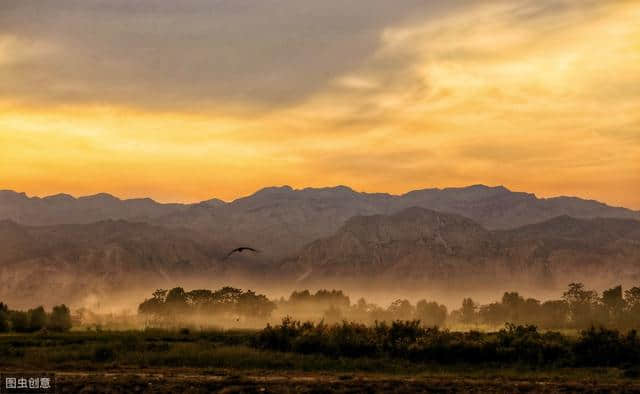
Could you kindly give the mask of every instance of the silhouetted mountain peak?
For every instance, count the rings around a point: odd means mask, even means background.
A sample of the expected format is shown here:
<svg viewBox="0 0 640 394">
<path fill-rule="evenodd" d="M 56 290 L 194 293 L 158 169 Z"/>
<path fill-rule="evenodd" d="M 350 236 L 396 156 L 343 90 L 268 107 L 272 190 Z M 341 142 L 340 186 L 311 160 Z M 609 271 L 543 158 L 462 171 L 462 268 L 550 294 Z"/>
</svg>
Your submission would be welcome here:
<svg viewBox="0 0 640 394">
<path fill-rule="evenodd" d="M 57 194 L 45 197 L 30 197 L 23 193 L 18 193 L 8 190 L 0 192 L 0 219 L 9 218 L 21 224 L 34 225 L 74 224 L 89 223 L 107 219 L 132 219 L 145 221 L 153 218 L 168 215 L 186 209 L 186 206 L 179 204 L 160 204 L 148 198 L 140 199 L 122 200 L 108 193 L 100 193 L 93 195 L 76 198 L 68 194 Z"/>
<path fill-rule="evenodd" d="M 111 202 L 117 202 L 122 201 L 122 200 L 108 193 L 99 193 L 92 195 L 79 197 L 78 200 L 89 201 Z"/>
<path fill-rule="evenodd" d="M 291 186 L 287 185 L 282 185 L 284 186 L 276 186 L 266 187 L 259 190 L 252 195 L 262 195 L 280 193 L 286 193 L 291 192 L 294 190 Z"/>
<path fill-rule="evenodd" d="M 473 191 L 483 191 L 504 192 L 510 192 L 510 190 L 505 187 L 501 185 L 495 186 L 490 186 L 482 184 L 475 184 L 470 186 L 458 187 L 451 187 L 445 188 L 442 190 Z"/>
<path fill-rule="evenodd" d="M 28 200 L 28 196 L 23 192 L 16 192 L 12 190 L 0 190 L 0 201 L 9 201 L 24 200 Z"/>
<path fill-rule="evenodd" d="M 109 218 L 151 222 L 168 227 L 182 227 L 199 230 L 222 238 L 249 241 L 269 254 L 288 255 L 296 252 L 304 245 L 314 240 L 334 233 L 352 217 L 358 215 L 393 214 L 413 206 L 448 214 L 454 214 L 471 219 L 489 230 L 514 228 L 529 224 L 542 222 L 561 215 L 582 218 L 611 217 L 640 219 L 640 213 L 622 208 L 614 208 L 598 202 L 569 197 L 538 199 L 531 193 L 513 192 L 501 185 L 491 186 L 476 184 L 470 186 L 439 189 L 435 188 L 412 191 L 403 195 L 394 195 L 382 193 L 361 193 L 343 185 L 329 187 L 294 189 L 288 185 L 268 187 L 228 203 L 215 199 L 193 204 L 161 204 L 149 199 L 121 200 L 105 193 L 76 199 L 66 195 L 44 200 L 10 192 L 0 193 L 0 218 L 10 218 L 18 223 L 34 225 L 72 223 L 88 223 Z M 424 215 L 415 210 L 413 214 Z"/>
<path fill-rule="evenodd" d="M 226 202 L 220 199 L 216 198 L 211 198 L 213 199 L 204 200 L 198 203 L 197 205 L 202 206 L 215 207 L 219 206 L 223 206 L 227 204 Z"/>
<path fill-rule="evenodd" d="M 74 197 L 68 194 L 63 193 L 59 193 L 59 194 L 52 195 L 44 197 L 43 200 L 49 202 L 71 202 L 76 200 Z"/>
<path fill-rule="evenodd" d="M 298 191 L 311 193 L 320 192 L 346 193 L 351 194 L 356 193 L 353 189 L 347 186 L 343 185 L 337 185 L 339 186 L 326 187 L 316 188 L 312 187 L 308 187 L 300 190 L 295 190 Z"/>
</svg>

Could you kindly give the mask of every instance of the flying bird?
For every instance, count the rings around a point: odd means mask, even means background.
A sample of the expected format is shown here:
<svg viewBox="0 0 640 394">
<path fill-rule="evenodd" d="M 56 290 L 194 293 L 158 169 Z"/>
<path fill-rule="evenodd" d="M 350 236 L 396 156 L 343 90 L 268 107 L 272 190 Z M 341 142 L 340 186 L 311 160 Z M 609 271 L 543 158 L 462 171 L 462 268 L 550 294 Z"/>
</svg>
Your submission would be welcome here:
<svg viewBox="0 0 640 394">
<path fill-rule="evenodd" d="M 243 247 L 239 247 L 232 250 L 222 259 L 225 260 L 231 256 L 233 254 L 237 252 L 237 253 L 241 253 L 244 251 L 250 251 L 255 253 L 259 253 L 259 251 L 253 248 L 244 246 Z"/>
</svg>

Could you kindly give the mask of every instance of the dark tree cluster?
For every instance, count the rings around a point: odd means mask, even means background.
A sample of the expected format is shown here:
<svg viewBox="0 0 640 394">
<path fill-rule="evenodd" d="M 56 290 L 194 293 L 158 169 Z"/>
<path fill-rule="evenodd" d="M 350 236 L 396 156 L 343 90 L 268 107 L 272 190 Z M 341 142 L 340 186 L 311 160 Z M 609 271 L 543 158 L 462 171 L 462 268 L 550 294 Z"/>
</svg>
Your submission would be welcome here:
<svg viewBox="0 0 640 394">
<path fill-rule="evenodd" d="M 231 287 L 225 287 L 214 291 L 203 289 L 194 290 L 187 292 L 182 287 L 177 287 L 170 290 L 159 289 L 154 292 L 151 298 L 146 300 L 139 305 L 138 312 L 142 315 L 155 319 L 159 322 L 181 322 L 192 316 L 218 316 L 243 317 L 255 319 L 267 319 L 277 306 L 265 296 L 249 290 L 245 291 Z"/>
<path fill-rule="evenodd" d="M 71 330 L 72 324 L 70 310 L 64 305 L 54 306 L 51 312 L 48 314 L 42 306 L 25 311 L 17 310 L 10 310 L 6 304 L 0 302 L 0 332 L 18 332 L 22 333 L 35 332 L 45 329 L 58 332 L 65 332 Z"/>
<path fill-rule="evenodd" d="M 479 323 L 494 326 L 510 323 L 521 325 L 530 324 L 549 329 L 571 328 L 576 329 L 583 329 L 593 326 L 603 326 L 622 329 L 640 328 L 640 287 L 633 287 L 625 291 L 619 286 L 603 291 L 600 296 L 596 291 L 586 289 L 582 283 L 571 283 L 561 299 L 542 302 L 532 298 L 525 298 L 516 292 L 505 292 L 500 302 L 496 302 L 485 305 L 478 305 L 470 298 L 464 298 L 461 309 L 451 312 L 451 320 L 466 324 L 475 324 Z"/>
<path fill-rule="evenodd" d="M 278 308 L 282 315 L 288 315 L 304 320 L 321 320 L 328 324 L 350 321 L 372 325 L 376 322 L 383 322 L 419 320 L 424 327 L 484 324 L 491 327 L 499 327 L 507 323 L 519 325 L 533 325 L 546 329 L 584 329 L 594 326 L 600 326 L 625 330 L 640 327 L 640 287 L 633 287 L 624 291 L 620 285 L 606 290 L 599 294 L 594 290 L 586 289 L 582 283 L 571 283 L 561 298 L 542 302 L 533 298 L 525 298 L 517 292 L 505 292 L 500 301 L 480 306 L 470 298 L 465 298 L 460 308 L 449 313 L 445 306 L 433 301 L 421 300 L 414 305 L 407 299 L 397 299 L 386 308 L 372 304 L 361 298 L 356 304 L 351 304 L 348 296 L 339 290 L 319 290 L 314 294 L 307 290 L 293 292 L 288 300 L 281 299 L 278 303 Z"/>
<path fill-rule="evenodd" d="M 398 299 L 391 303 L 386 309 L 377 305 L 369 303 L 363 298 L 359 299 L 356 304 L 351 304 L 350 298 L 340 290 L 326 290 L 322 289 L 313 294 L 309 290 L 299 291 L 294 291 L 287 300 L 281 300 L 278 305 L 279 310 L 294 316 L 305 316 L 305 312 L 311 311 L 315 315 L 321 311 L 323 321 L 328 324 L 340 322 L 345 320 L 371 324 L 377 321 L 412 320 L 420 320 L 424 326 L 440 326 L 444 324 L 447 317 L 447 308 L 435 302 L 429 302 L 425 300 L 419 300 L 415 306 L 407 299 Z"/>
<path fill-rule="evenodd" d="M 333 307 L 342 309 L 350 307 L 350 298 L 344 294 L 341 290 L 328 290 L 322 289 L 313 294 L 309 290 L 299 291 L 294 291 L 290 296 L 288 302 L 291 304 L 298 306 L 308 306 L 329 308 Z"/>
<path fill-rule="evenodd" d="M 332 357 L 376 357 L 403 358 L 418 362 L 434 362 L 446 364 L 484 364 L 542 366 L 636 366 L 640 361 L 640 338 L 634 329 L 623 335 L 616 330 L 590 328 L 582 331 L 578 337 L 567 336 L 556 332 L 539 332 L 535 326 L 518 326 L 511 324 L 496 332 L 485 333 L 476 331 L 457 332 L 422 326 L 419 321 L 400 321 L 376 323 L 372 326 L 359 323 L 346 322 L 330 325 L 324 323 L 302 322 L 285 318 L 280 325 L 268 326 L 256 335 L 253 345 L 257 348 L 307 354 L 322 354 Z"/>
<path fill-rule="evenodd" d="M 353 316 L 358 317 L 357 321 L 372 324 L 376 322 L 390 322 L 400 320 L 406 321 L 415 320 L 419 321 L 425 326 L 440 326 L 444 325 L 447 318 L 447 307 L 438 303 L 433 301 L 421 300 L 414 305 L 408 300 L 404 299 L 399 299 L 392 302 L 386 309 L 373 304 L 367 304 L 364 299 L 360 299 L 357 304 L 352 307 L 351 311 Z"/>
</svg>

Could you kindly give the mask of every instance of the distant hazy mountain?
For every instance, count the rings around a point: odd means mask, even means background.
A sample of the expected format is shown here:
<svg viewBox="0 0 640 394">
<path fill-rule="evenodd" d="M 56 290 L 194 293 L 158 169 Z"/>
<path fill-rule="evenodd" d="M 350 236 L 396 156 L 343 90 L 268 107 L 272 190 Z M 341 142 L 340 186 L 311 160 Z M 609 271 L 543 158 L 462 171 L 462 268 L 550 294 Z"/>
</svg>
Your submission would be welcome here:
<svg viewBox="0 0 640 394">
<path fill-rule="evenodd" d="M 217 234 L 221 237 L 251 244 L 264 250 L 266 254 L 276 257 L 289 256 L 314 239 L 331 235 L 351 217 L 359 215 L 390 214 L 414 206 L 465 216 L 490 229 L 507 229 L 544 221 L 560 215 L 568 215 L 580 218 L 607 217 L 640 219 L 640 212 L 608 206 L 599 202 L 566 197 L 539 199 L 532 194 L 512 192 L 503 187 L 491 187 L 477 185 L 463 188 L 429 189 L 414 191 L 400 196 L 378 193 L 373 194 L 356 192 L 345 186 L 329 188 L 295 190 L 287 186 L 266 188 L 252 195 L 221 206 L 208 207 L 200 205 L 159 218 L 156 223 L 172 226 L 181 226 L 198 229 Z"/>
<path fill-rule="evenodd" d="M 302 270 L 300 279 L 310 276 L 341 278 L 342 277 L 357 278 L 383 276 L 410 268 L 405 274 L 434 277 L 446 264 L 479 263 L 481 258 L 491 253 L 498 247 L 491 232 L 471 220 L 458 215 L 441 213 L 423 208 L 414 207 L 406 209 L 392 215 L 357 216 L 350 219 L 332 236 L 317 240 L 304 247 L 296 261 Z"/>
<path fill-rule="evenodd" d="M 423 289 L 476 289 L 493 290 L 507 286 L 512 289 L 562 287 L 572 281 L 609 285 L 621 282 L 637 285 L 640 281 L 640 220 L 613 218 L 580 219 L 563 216 L 513 229 L 491 230 L 465 216 L 418 207 L 398 208 L 405 197 L 356 193 L 346 188 L 292 190 L 288 188 L 270 188 L 231 203 L 200 203 L 156 219 L 164 225 L 114 220 L 85 224 L 30 226 L 0 219 L 0 299 L 17 306 L 49 302 L 81 303 L 92 296 L 112 299 L 116 291 L 135 299 L 135 291 L 144 289 L 138 299 L 154 288 L 194 283 L 198 286 L 213 287 L 211 283 L 236 284 L 245 279 L 266 288 L 288 284 L 296 287 L 321 286 L 348 288 L 355 283 L 377 284 L 399 288 L 413 286 Z M 259 246 L 261 253 L 237 254 L 228 259 L 223 258 L 230 249 L 244 245 Z M 379 210 L 394 212 L 390 214 L 377 214 Z"/>
<path fill-rule="evenodd" d="M 122 219 L 143 221 L 166 227 L 191 229 L 210 235 L 225 244 L 246 244 L 263 250 L 262 256 L 274 259 L 295 255 L 302 247 L 313 240 L 331 235 L 355 215 L 393 214 L 409 207 L 421 207 L 441 212 L 458 214 L 473 220 L 488 229 L 509 229 L 540 222 L 562 215 L 583 218 L 607 217 L 640 219 L 640 212 L 608 206 L 599 202 L 569 197 L 539 199 L 532 194 L 510 191 L 506 188 L 476 185 L 462 188 L 428 189 L 413 191 L 399 196 L 381 193 L 360 193 L 344 186 L 295 190 L 287 186 L 265 188 L 252 195 L 228 203 L 215 199 L 195 204 L 160 204 L 149 199 L 123 200 L 104 194 L 76 199 L 65 194 L 43 198 L 29 198 L 22 194 L 8 191 L 0 192 L 0 218 L 10 219 L 20 223 L 33 225 L 71 223 L 87 223 L 109 219 Z"/>
<path fill-rule="evenodd" d="M 29 197 L 24 193 L 19 193 L 8 190 L 0 190 L 0 220 L 7 219 L 23 224 L 32 225 L 77 224 L 84 224 L 111 219 L 115 220 L 120 219 L 144 221 L 175 212 L 186 210 L 186 206 L 182 204 L 162 204 L 148 198 L 123 200 L 117 198 L 109 194 L 104 193 L 76 198 L 66 194 L 59 194 L 42 198 L 36 197 Z M 216 203 L 205 202 L 202 204 L 213 205 Z"/>
<path fill-rule="evenodd" d="M 26 226 L 5 220 L 0 223 L 0 299 L 14 305 L 38 303 L 64 302 L 68 303 L 77 302 L 90 295 L 109 297 L 110 291 L 171 284 L 177 285 L 191 276 L 200 276 L 204 274 L 214 277 L 224 269 L 219 262 L 228 250 L 209 239 L 191 231 L 167 229 L 143 223 L 132 223 L 124 221 L 105 221 L 87 225 Z"/>
<path fill-rule="evenodd" d="M 519 192 L 513 192 L 501 186 L 495 187 L 488 187 L 481 184 L 462 188 L 429 189 L 413 191 L 399 197 L 399 202 L 396 208 L 403 208 L 417 206 L 444 212 L 455 213 L 472 219 L 489 229 L 507 229 L 514 228 L 529 224 L 542 222 L 557 216 L 566 215 L 578 218 L 590 218 L 603 217 L 640 219 L 640 212 L 618 207 L 614 207 L 592 200 L 586 200 L 574 197 L 537 198 L 534 194 Z"/>
<path fill-rule="evenodd" d="M 447 288 L 493 288 L 504 283 L 517 288 L 524 286 L 561 287 L 572 281 L 584 281 L 593 285 L 623 282 L 638 284 L 640 280 L 640 221 L 626 219 L 578 219 L 565 216 L 511 230 L 487 230 L 470 220 L 457 215 L 441 213 L 421 208 L 410 208 L 392 215 L 361 216 L 352 218 L 334 234 L 329 237 L 312 242 L 303 249 L 297 258 L 284 262 L 284 269 L 296 273 L 298 281 L 308 284 L 346 280 L 357 281 L 370 281 L 377 280 L 400 285 L 410 283 Z"/>
<path fill-rule="evenodd" d="M 393 199 L 390 195 L 358 193 L 346 187 L 294 190 L 287 186 L 263 189 L 250 196 L 238 199 L 223 206 L 211 207 L 197 206 L 158 219 L 154 222 L 167 226 L 181 226 L 215 234 L 225 241 L 232 240 L 259 248 L 268 256 L 276 258 L 292 254 L 308 242 L 332 233 L 336 230 L 349 218 L 355 215 L 375 214 L 386 210 Z"/>
</svg>

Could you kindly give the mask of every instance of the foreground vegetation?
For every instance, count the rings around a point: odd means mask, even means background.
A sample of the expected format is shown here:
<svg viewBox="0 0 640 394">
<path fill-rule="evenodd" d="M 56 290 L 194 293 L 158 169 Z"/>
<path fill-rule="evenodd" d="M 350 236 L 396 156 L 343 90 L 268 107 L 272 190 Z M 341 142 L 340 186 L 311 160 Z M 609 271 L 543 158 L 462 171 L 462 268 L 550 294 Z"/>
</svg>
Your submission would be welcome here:
<svg viewBox="0 0 640 394">
<path fill-rule="evenodd" d="M 459 332 L 421 327 L 419 321 L 397 321 L 390 324 L 382 323 L 371 326 L 345 322 L 333 325 L 306 323 L 286 319 L 275 327 L 268 326 L 256 335 L 253 343 L 259 348 L 306 354 L 318 354 L 356 358 L 361 356 L 444 364 L 477 364 L 503 366 L 519 365 L 534 368 L 542 366 L 568 367 L 605 366 L 629 367 L 640 364 L 640 338 L 635 330 L 623 334 L 616 330 L 591 328 L 580 333 L 578 337 L 569 336 L 556 332 L 539 332 L 535 326 L 516 326 L 510 323 L 503 329 L 489 334 L 475 331 Z"/>
<path fill-rule="evenodd" d="M 330 325 L 298 322 L 287 319 L 280 324 L 259 330 L 212 330 L 204 331 L 151 329 L 134 331 L 72 331 L 68 332 L 8 333 L 0 334 L 0 368 L 5 372 L 29 370 L 55 372 L 60 394 L 77 392 L 122 393 L 140 392 L 171 393 L 187 391 L 191 393 L 230 392 L 383 392 L 406 393 L 438 391 L 443 392 L 608 392 L 636 392 L 640 390 L 639 341 L 635 332 L 621 333 L 615 330 L 589 329 L 574 337 L 552 332 L 540 333 L 533 327 L 511 325 L 493 333 L 457 332 L 421 327 L 418 322 L 398 322 L 368 326 L 357 323 Z"/>
<path fill-rule="evenodd" d="M 542 391 L 640 391 L 640 338 L 637 333 L 640 301 L 640 290 L 615 287 L 599 295 L 579 284 L 571 284 L 561 299 L 541 303 L 512 292 L 505 293 L 499 302 L 480 306 L 466 298 L 459 309 L 450 312 L 437 302 L 422 300 L 414 305 L 407 300 L 395 300 L 386 309 L 360 300 L 354 304 L 340 291 L 294 292 L 289 298 L 272 301 L 263 295 L 228 287 L 217 290 L 159 290 L 141 304 L 136 319 L 144 321 L 144 330 L 109 330 L 100 324 L 86 324 L 97 316 L 89 311 L 77 311 L 72 315 L 66 306 L 56 306 L 49 313 L 41 307 L 25 311 L 12 310 L 0 303 L 0 368 L 4 371 L 55 371 L 63 385 L 61 393 L 78 391 L 121 392 L 176 392 L 189 385 L 191 392 L 212 392 L 234 386 L 241 392 L 271 391 L 276 392 L 309 392 L 325 390 L 351 392 L 367 387 L 370 391 L 411 392 L 436 390 L 489 392 Z M 260 329 L 211 329 L 215 325 L 224 326 L 225 321 L 237 322 L 239 327 L 250 327 L 250 322 Z M 312 313 L 312 319 L 272 318 L 275 312 L 297 316 Z M 479 323 L 497 325 L 502 321 L 512 321 L 498 329 L 477 330 Z M 450 329 L 460 324 L 473 329 L 461 331 Z"/>
<path fill-rule="evenodd" d="M 345 322 L 334 325 L 306 323 L 285 319 L 282 323 L 259 330 L 191 331 L 186 329 L 175 331 L 149 329 L 140 331 L 100 332 L 91 331 L 63 333 L 7 334 L 0 336 L 1 367 L 12 366 L 53 369 L 89 369 L 107 367 L 133 366 L 138 368 L 161 367 L 174 367 L 306 370 L 403 372 L 418 371 L 430 366 L 456 366 L 517 367 L 531 370 L 549 368 L 617 367 L 630 377 L 640 374 L 640 338 L 635 331 L 624 333 L 615 330 L 591 328 L 574 337 L 554 332 L 541 333 L 535 327 L 510 325 L 496 332 L 452 332 L 435 328 L 422 328 L 418 321 L 383 323 L 372 326 Z"/>
</svg>

